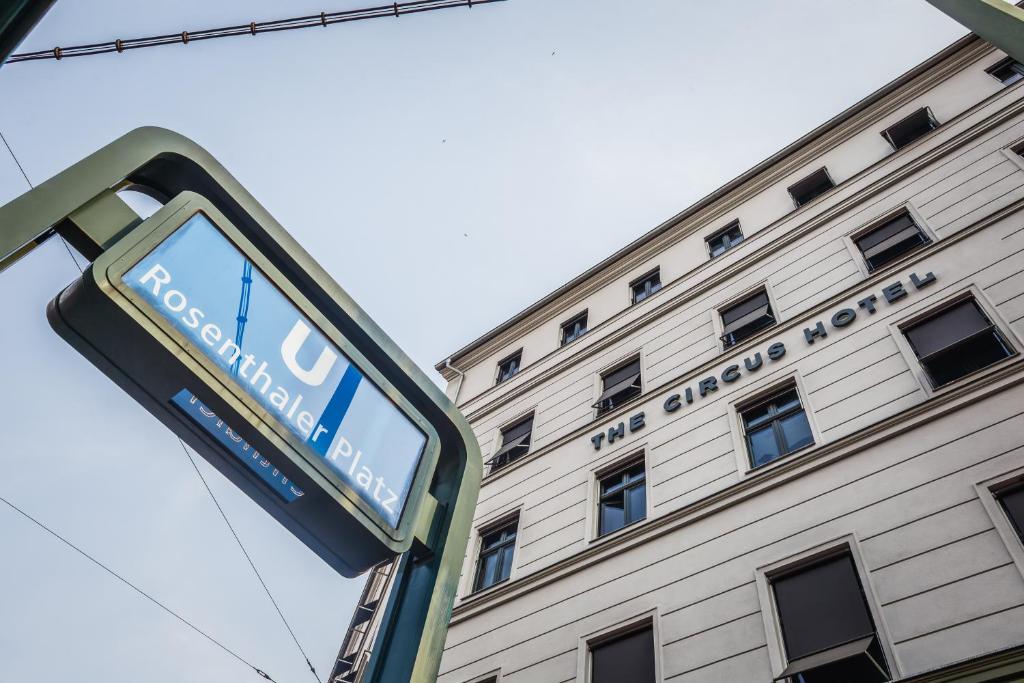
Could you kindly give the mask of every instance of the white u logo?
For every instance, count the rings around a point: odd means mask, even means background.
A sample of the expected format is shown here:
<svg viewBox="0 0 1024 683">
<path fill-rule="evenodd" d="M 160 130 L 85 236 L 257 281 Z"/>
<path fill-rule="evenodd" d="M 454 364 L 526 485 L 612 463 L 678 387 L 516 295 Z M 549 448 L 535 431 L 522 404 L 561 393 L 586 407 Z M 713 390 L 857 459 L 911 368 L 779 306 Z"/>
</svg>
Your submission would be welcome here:
<svg viewBox="0 0 1024 683">
<path fill-rule="evenodd" d="M 307 339 L 310 333 L 310 329 L 302 320 L 297 320 L 295 324 L 281 345 L 282 358 L 287 368 L 301 381 L 311 386 L 319 386 L 324 382 L 337 359 L 337 355 L 325 345 L 313 367 L 309 370 L 300 367 L 297 360 L 298 352 Z"/>
</svg>

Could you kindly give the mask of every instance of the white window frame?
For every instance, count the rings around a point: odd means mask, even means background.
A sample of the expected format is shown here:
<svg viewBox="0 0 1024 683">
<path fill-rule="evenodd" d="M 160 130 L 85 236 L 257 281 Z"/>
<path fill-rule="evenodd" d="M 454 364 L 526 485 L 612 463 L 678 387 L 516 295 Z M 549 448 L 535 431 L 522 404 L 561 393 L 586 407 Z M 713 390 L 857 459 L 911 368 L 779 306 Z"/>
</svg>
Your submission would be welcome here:
<svg viewBox="0 0 1024 683">
<path fill-rule="evenodd" d="M 724 300 L 713 307 L 710 312 L 719 355 L 732 355 L 740 348 L 754 340 L 758 339 L 769 331 L 777 328 L 783 323 L 772 287 L 767 280 L 763 280 L 745 289 L 741 293 Z M 726 347 L 722 338 L 724 334 L 724 325 L 721 314 L 722 310 L 739 303 L 755 294 L 762 289 L 767 293 L 769 305 L 775 318 L 775 324 L 760 331 L 748 339 L 731 346 Z"/>
<path fill-rule="evenodd" d="M 998 499 L 998 495 L 1001 491 L 1024 484 L 1024 466 L 1020 466 L 993 477 L 989 477 L 974 484 L 978 497 L 1018 570 L 1024 578 L 1024 541 L 1019 537 L 1002 505 Z"/>
<path fill-rule="evenodd" d="M 596 404 L 603 391 L 603 376 L 608 373 L 631 362 L 639 357 L 641 374 L 640 378 L 641 388 L 640 394 L 632 400 L 642 397 L 646 389 L 646 383 L 647 369 L 644 351 L 640 348 L 620 356 L 613 361 L 600 368 L 595 375 L 590 406 Z M 620 409 L 615 408 L 606 413 L 600 413 L 597 408 L 591 408 L 592 420 L 598 421 L 606 419 L 609 415 L 613 414 Z"/>
<path fill-rule="evenodd" d="M 655 679 L 658 683 L 663 681 L 661 617 L 660 608 L 656 606 L 604 625 L 578 637 L 577 668 L 576 683 L 592 683 L 592 666 L 591 647 L 614 638 L 618 635 L 624 635 L 636 630 L 640 630 L 650 625 L 653 632 Z"/>
<path fill-rule="evenodd" d="M 768 378 L 762 383 L 748 388 L 730 399 L 728 405 L 728 416 L 732 438 L 735 446 L 733 450 L 739 475 L 741 480 L 767 472 L 803 457 L 807 453 L 823 445 L 824 441 L 816 420 L 803 379 L 798 371 L 792 370 L 783 376 Z M 795 387 L 814 439 L 813 443 L 782 456 L 767 464 L 754 467 L 748 450 L 743 423 L 742 413 L 745 408 L 773 394 L 778 393 L 788 386 Z"/>
<path fill-rule="evenodd" d="M 906 265 L 907 261 L 919 256 L 931 246 L 939 241 L 939 237 L 920 211 L 912 202 L 907 201 L 847 233 L 842 239 L 857 267 L 864 279 L 872 278 L 881 273 L 889 273 Z M 882 225 L 897 217 L 903 213 L 908 213 L 916 225 L 930 242 L 918 248 L 869 273 L 865 259 L 857 245 L 856 241 Z"/>
<path fill-rule="evenodd" d="M 625 533 L 629 530 L 635 530 L 651 520 L 653 511 L 651 496 L 651 467 L 650 450 L 646 441 L 640 444 L 630 444 L 624 456 L 618 452 L 613 454 L 609 453 L 610 458 L 591 465 L 588 474 L 588 489 L 585 528 L 587 546 L 606 542 Z M 604 535 L 599 535 L 600 482 L 602 478 L 631 463 L 643 461 L 645 473 L 645 515 L 644 519 Z M 625 418 L 627 433 L 628 437 L 628 418 Z"/>
<path fill-rule="evenodd" d="M 755 571 L 755 580 L 766 636 L 766 641 L 773 679 L 781 675 L 789 663 L 786 654 L 777 605 L 771 583 L 773 577 L 814 563 L 818 560 L 848 552 L 851 556 L 864 593 L 865 600 L 874 623 L 879 641 L 889 667 L 892 681 L 901 680 L 903 668 L 893 647 L 889 629 L 872 584 L 870 572 L 866 567 L 858 539 L 855 534 L 849 533 L 759 566 Z"/>
<path fill-rule="evenodd" d="M 492 434 L 487 450 L 481 449 L 484 463 L 491 459 L 502 446 L 502 434 L 504 430 L 514 425 L 532 414 L 534 421 L 534 429 L 536 426 L 537 414 L 537 407 L 533 406 L 518 413 L 513 417 L 504 421 L 492 430 Z M 536 443 L 533 431 L 531 431 L 531 441 L 527 453 L 519 459 L 500 468 L 492 473 L 489 465 L 483 474 L 483 478 L 489 478 L 492 474 L 496 475 L 507 470 L 533 453 L 536 447 Z"/>
<path fill-rule="evenodd" d="M 940 299 L 929 297 L 910 306 L 897 318 L 889 322 L 888 330 L 918 383 L 924 392 L 926 400 L 962 388 L 963 384 L 1000 371 L 1009 363 L 1019 362 L 1021 357 L 1022 342 L 1020 338 L 987 298 L 981 288 L 973 282 L 951 292 L 944 292 Z M 972 298 L 1002 335 L 1011 348 L 1012 354 L 1001 361 L 937 388 L 932 385 L 931 381 L 905 336 L 903 329 L 932 316 L 936 311 L 948 308 L 961 302 Z"/>
<path fill-rule="evenodd" d="M 467 555 L 467 569 L 461 583 L 459 594 L 463 596 L 463 600 L 470 600 L 510 584 L 516 579 L 520 557 L 521 541 L 521 533 L 523 526 L 523 518 L 524 506 L 521 504 L 513 509 L 502 513 L 492 519 L 474 524 L 472 539 L 470 546 L 472 553 Z M 512 563 L 508 580 L 474 591 L 476 577 L 479 564 L 483 536 L 513 521 L 517 520 L 517 528 Z"/>
</svg>

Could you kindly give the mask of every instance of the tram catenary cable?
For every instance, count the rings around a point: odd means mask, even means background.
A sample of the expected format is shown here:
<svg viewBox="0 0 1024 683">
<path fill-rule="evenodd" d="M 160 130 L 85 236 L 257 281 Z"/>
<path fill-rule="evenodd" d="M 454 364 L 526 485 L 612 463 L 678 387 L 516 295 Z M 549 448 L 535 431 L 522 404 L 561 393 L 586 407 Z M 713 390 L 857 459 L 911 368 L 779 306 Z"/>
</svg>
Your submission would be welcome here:
<svg viewBox="0 0 1024 683">
<path fill-rule="evenodd" d="M 211 39 L 299 29 L 377 18 L 392 17 L 458 7 L 469 7 L 500 2 L 505 0 L 413 0 L 411 1 L 343 11 L 324 12 L 314 15 L 249 23 L 217 28 L 130 39 L 117 39 L 105 42 L 14 54 L 8 58 L 7 63 L 42 60 L 59 60 L 71 57 L 96 55 L 171 44 L 188 44 L 192 42 Z"/>
<path fill-rule="evenodd" d="M 0 497 L 1 501 L 93 562 L 175 617 L 231 655 L 251 668 L 264 679 L 276 683 L 272 677 L 237 654 L 181 616 L 55 532 L 7 500 Z M 223 519 L 290 635 L 313 676 L 319 682 L 319 677 L 313 665 L 258 570 L 248 552 L 192 456 L 183 440 L 177 439 Z M 30 188 L 35 188 L 24 168 L 5 137 L 0 130 L 0 138 Z M 79 272 L 84 272 L 73 252 L 63 236 L 58 235 Z"/>
<path fill-rule="evenodd" d="M 99 567 L 175 618 L 237 660 L 245 665 L 266 680 L 275 681 L 271 676 L 265 672 L 176 612 L 94 557 L 1 495 L 0 501 L 19 514 L 63 543 L 67 546 Z"/>
</svg>

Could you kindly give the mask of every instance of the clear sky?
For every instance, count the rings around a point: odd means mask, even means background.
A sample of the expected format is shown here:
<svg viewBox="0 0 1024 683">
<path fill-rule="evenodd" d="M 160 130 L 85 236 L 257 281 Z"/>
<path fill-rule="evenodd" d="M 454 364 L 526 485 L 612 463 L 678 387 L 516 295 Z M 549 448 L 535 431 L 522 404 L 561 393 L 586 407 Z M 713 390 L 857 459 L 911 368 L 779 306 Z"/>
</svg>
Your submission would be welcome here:
<svg viewBox="0 0 1024 683">
<path fill-rule="evenodd" d="M 40 182 L 135 127 L 159 124 L 191 137 L 221 161 L 430 376 L 433 363 L 956 39 L 966 32 L 922 0 L 732 0 L 512 0 L 499 4 L 311 29 L 0 68 L 0 126 L 33 182 Z M 174 437 L 52 332 L 43 317 L 46 303 L 79 274 L 60 242 L 52 241 L 0 277 L 0 415 L 0 493 L 119 571 L 283 683 L 309 681 L 311 676 Z M 1 505 L 0 681 L 210 682 L 261 680 L 256 675 Z M 199 464 L 322 676 L 328 674 L 362 582 L 342 579 L 203 462 Z M 375 4 L 371 1 L 60 0 L 22 46 L 23 50 L 189 30 Z M 0 149 L 0 204 L 27 190 L 14 162 Z"/>
</svg>

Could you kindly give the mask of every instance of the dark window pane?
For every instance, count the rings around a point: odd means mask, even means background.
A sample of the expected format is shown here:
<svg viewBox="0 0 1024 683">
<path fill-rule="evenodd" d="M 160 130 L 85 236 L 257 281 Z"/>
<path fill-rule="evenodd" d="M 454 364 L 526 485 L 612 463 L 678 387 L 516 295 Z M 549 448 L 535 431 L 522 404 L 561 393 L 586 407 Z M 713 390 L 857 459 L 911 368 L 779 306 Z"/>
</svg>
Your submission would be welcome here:
<svg viewBox="0 0 1024 683">
<path fill-rule="evenodd" d="M 625 523 L 630 524 L 644 519 L 646 515 L 646 488 L 644 484 L 639 484 L 627 490 L 627 515 Z"/>
<path fill-rule="evenodd" d="M 821 168 L 789 188 L 789 191 L 798 207 L 809 202 L 833 188 L 834 184 L 828 174 L 826 169 Z"/>
<path fill-rule="evenodd" d="M 503 444 L 507 444 L 517 440 L 526 435 L 532 433 L 533 419 L 533 415 L 507 428 L 502 432 Z"/>
<path fill-rule="evenodd" d="M 626 523 L 625 518 L 625 503 L 624 494 L 620 492 L 602 500 L 601 505 L 599 531 L 600 536 L 606 534 L 624 527 Z"/>
<path fill-rule="evenodd" d="M 995 331 L 990 331 L 935 354 L 922 362 L 929 377 L 936 386 L 941 386 L 1000 361 L 1010 355 L 1009 349 Z"/>
<path fill-rule="evenodd" d="M 906 335 L 918 357 L 924 357 L 959 342 L 988 327 L 990 323 L 971 299 L 946 309 L 939 314 L 905 330 Z"/>
<path fill-rule="evenodd" d="M 786 576 L 775 579 L 773 584 L 787 656 L 793 660 L 875 633 L 874 627 L 851 556 L 841 555 Z"/>
<path fill-rule="evenodd" d="M 1022 542 L 1024 542 L 1024 486 L 1023 486 L 1000 496 L 1000 501 Z"/>
<path fill-rule="evenodd" d="M 575 340 L 587 332 L 587 314 L 585 313 L 562 326 L 562 337 L 561 342 L 563 345 Z"/>
<path fill-rule="evenodd" d="M 739 225 L 739 221 L 735 221 L 722 230 L 707 238 L 710 254 L 712 258 L 719 256 L 726 251 L 742 242 L 744 238 Z"/>
<path fill-rule="evenodd" d="M 500 562 L 494 583 L 503 581 L 509 578 L 514 554 L 514 546 L 508 545 L 502 549 L 499 553 Z"/>
<path fill-rule="evenodd" d="M 631 289 L 632 289 L 633 303 L 638 303 L 660 290 L 661 286 L 660 271 L 655 272 L 632 284 Z"/>
<path fill-rule="evenodd" d="M 883 136 L 898 150 L 925 135 L 932 130 L 938 127 L 938 124 L 927 107 L 923 107 L 884 131 Z"/>
<path fill-rule="evenodd" d="M 499 368 L 497 382 L 500 383 L 509 379 L 515 375 L 520 370 L 521 354 L 517 354 L 503 361 L 499 364 Z"/>
<path fill-rule="evenodd" d="M 796 389 L 792 389 L 780 395 L 772 402 L 775 407 L 774 410 L 775 413 L 781 413 L 800 405 L 800 401 Z"/>
<path fill-rule="evenodd" d="M 602 376 L 603 391 L 594 407 L 600 412 L 606 412 L 641 394 L 640 362 L 639 358 L 634 361 Z"/>
<path fill-rule="evenodd" d="M 479 577 L 477 589 L 486 588 L 496 583 L 495 577 L 499 558 L 497 553 L 492 553 L 481 557 L 480 564 Z"/>
<path fill-rule="evenodd" d="M 770 307 L 766 291 L 761 291 L 721 311 L 724 331 L 723 338 L 726 347 L 731 346 L 774 324 L 775 319 Z"/>
<path fill-rule="evenodd" d="M 1005 85 L 1010 85 L 1024 78 L 1024 65 L 1022 65 L 1011 58 L 1007 58 L 989 70 L 990 74 Z"/>
<path fill-rule="evenodd" d="M 882 683 L 891 680 L 885 662 L 877 637 L 872 639 L 872 644 L 868 651 L 857 656 L 825 665 L 794 676 L 791 680 L 795 683 Z"/>
<path fill-rule="evenodd" d="M 605 388 L 613 386 L 640 373 L 640 361 L 639 358 L 615 370 L 610 372 L 603 376 L 603 383 Z"/>
<path fill-rule="evenodd" d="M 753 432 L 749 432 L 747 437 L 752 463 L 754 467 L 761 466 L 781 456 L 775 435 L 774 430 L 770 424 L 769 425 Z"/>
<path fill-rule="evenodd" d="M 792 415 L 782 418 L 779 422 L 784 436 L 786 452 L 792 452 L 798 449 L 813 443 L 813 438 L 806 415 L 802 410 Z"/>
<path fill-rule="evenodd" d="M 923 244 L 928 241 L 924 235 L 908 214 L 904 214 L 871 231 L 857 240 L 857 245 L 864 257 L 870 272 Z"/>
<path fill-rule="evenodd" d="M 947 309 L 935 316 L 904 330 L 905 335 L 933 383 L 940 386 L 983 368 L 1011 355 L 1011 350 L 974 301 L 969 300 Z"/>
<path fill-rule="evenodd" d="M 654 652 L 653 630 L 649 627 L 642 630 L 631 633 L 611 641 L 605 642 L 591 647 L 591 683 L 655 683 Z"/>
</svg>

